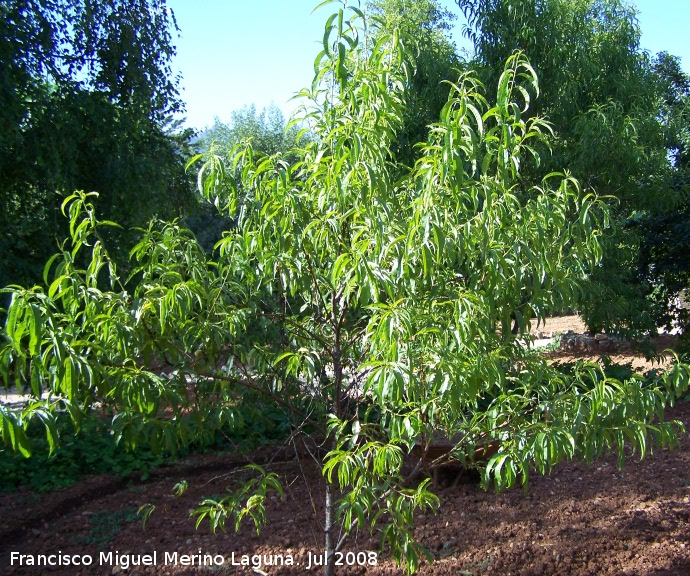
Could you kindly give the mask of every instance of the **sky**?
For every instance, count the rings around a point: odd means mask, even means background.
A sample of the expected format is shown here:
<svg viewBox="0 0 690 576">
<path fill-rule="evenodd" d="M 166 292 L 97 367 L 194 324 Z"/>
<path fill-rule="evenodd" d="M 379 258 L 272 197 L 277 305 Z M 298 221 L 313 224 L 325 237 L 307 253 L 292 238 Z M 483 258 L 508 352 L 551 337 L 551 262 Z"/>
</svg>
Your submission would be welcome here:
<svg viewBox="0 0 690 576">
<path fill-rule="evenodd" d="M 337 8 L 337 4 L 312 12 L 318 2 L 314 0 L 168 0 L 167 4 L 174 12 L 180 31 L 180 37 L 175 39 L 177 54 L 172 64 L 173 71 L 181 75 L 181 97 L 186 103 L 186 125 L 199 129 L 212 125 L 215 117 L 228 123 L 232 112 L 253 104 L 258 111 L 274 102 L 288 117 L 298 104 L 290 99 L 302 88 L 310 85 L 313 75 L 313 61 L 320 50 L 325 20 Z M 642 32 L 641 47 L 654 54 L 663 50 L 680 57 L 684 71 L 690 72 L 690 42 L 687 31 L 690 26 L 690 0 L 637 0 L 638 18 Z M 453 0 L 441 0 L 441 4 L 459 16 L 452 36 L 459 48 L 471 46 L 460 32 L 461 14 Z"/>
</svg>

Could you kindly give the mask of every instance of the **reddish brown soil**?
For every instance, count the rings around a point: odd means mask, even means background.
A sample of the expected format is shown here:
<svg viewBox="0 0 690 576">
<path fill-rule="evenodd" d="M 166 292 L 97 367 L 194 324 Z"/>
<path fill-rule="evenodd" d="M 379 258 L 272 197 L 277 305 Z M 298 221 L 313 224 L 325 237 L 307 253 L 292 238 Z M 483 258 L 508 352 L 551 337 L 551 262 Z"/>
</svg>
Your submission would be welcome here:
<svg viewBox="0 0 690 576">
<path fill-rule="evenodd" d="M 286 489 L 286 500 L 272 499 L 268 505 L 268 522 L 258 537 L 248 523 L 238 535 L 231 530 L 212 535 L 206 522 L 197 530 L 189 513 L 204 496 L 222 494 L 237 475 L 237 458 L 227 454 L 203 455 L 157 471 L 146 481 L 121 481 L 107 477 L 91 477 L 68 489 L 43 496 L 26 491 L 0 495 L 0 574 L 104 575 L 121 573 L 130 575 L 205 574 L 320 574 L 319 569 L 306 570 L 310 555 L 320 554 L 323 546 L 320 476 L 317 468 L 296 460 L 291 452 L 270 449 L 256 457 L 280 476 Z M 613 455 L 588 466 L 580 462 L 564 462 L 547 477 L 533 477 L 527 495 L 519 487 L 498 495 L 469 482 L 454 487 L 441 479 L 438 494 L 442 503 L 437 513 L 418 516 L 415 536 L 432 551 L 437 560 L 431 565 L 423 561 L 421 575 L 565 575 L 690 576 L 690 439 L 686 434 L 674 451 L 658 450 L 641 462 L 631 457 L 620 471 Z M 343 566 L 338 574 L 402 574 L 387 554 L 368 555 L 378 548 L 378 536 L 361 533 L 352 538 L 345 550 L 356 553 L 342 558 L 345 564 L 363 560 L 365 566 Z M 12 553 L 31 554 L 92 555 L 94 564 L 90 568 L 60 567 L 32 567 L 11 565 Z M 233 552 L 236 563 L 245 554 L 271 554 L 293 559 L 300 566 L 262 566 L 258 569 L 231 565 Z M 156 555 L 156 566 L 134 566 L 123 572 L 114 559 L 99 565 L 100 553 Z M 181 554 L 197 554 L 223 555 L 223 566 L 190 567 L 181 565 Z M 157 506 L 144 529 L 140 521 L 131 521 L 131 512 L 149 501 Z M 668 418 L 677 418 L 690 428 L 690 403 L 682 402 L 668 412 Z M 173 495 L 172 486 L 184 478 L 190 489 L 180 497 Z M 165 554 L 178 553 L 178 563 L 165 563 Z M 312 499 L 304 479 L 312 488 Z M 374 557 L 378 565 L 368 565 Z"/>
</svg>

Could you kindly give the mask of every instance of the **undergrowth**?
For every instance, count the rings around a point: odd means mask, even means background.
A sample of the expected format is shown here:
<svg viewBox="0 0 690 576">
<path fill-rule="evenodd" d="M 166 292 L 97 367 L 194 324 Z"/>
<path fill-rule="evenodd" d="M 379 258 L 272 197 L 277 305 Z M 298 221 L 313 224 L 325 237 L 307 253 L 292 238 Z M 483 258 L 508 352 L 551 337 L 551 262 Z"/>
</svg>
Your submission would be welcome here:
<svg viewBox="0 0 690 576">
<path fill-rule="evenodd" d="M 287 437 L 291 430 L 290 419 L 280 407 L 267 405 L 258 401 L 250 403 L 237 420 L 241 423 L 228 430 L 221 430 L 214 436 L 203 435 L 173 456 L 168 453 L 156 453 L 145 445 L 139 446 L 136 451 L 129 451 L 116 442 L 106 422 L 93 418 L 83 420 L 80 432 L 75 432 L 66 415 L 59 416 L 57 424 L 60 435 L 60 444 L 51 456 L 44 430 L 39 426 L 30 426 L 26 433 L 32 444 L 32 457 L 28 458 L 0 447 L 0 492 L 12 492 L 22 487 L 42 493 L 71 486 L 87 475 L 107 474 L 121 478 L 137 475 L 143 480 L 147 479 L 152 469 L 169 464 L 192 453 L 230 451 L 240 455 L 253 450 L 264 444 Z"/>
<path fill-rule="evenodd" d="M 71 486 L 81 477 L 85 475 L 106 473 L 118 477 L 124 477 L 137 472 L 145 480 L 152 468 L 164 464 L 167 459 L 165 455 L 156 455 L 149 449 L 143 448 L 135 453 L 129 452 L 117 444 L 105 426 L 96 420 L 85 420 L 80 431 L 76 434 L 65 418 L 58 418 L 58 427 L 61 439 L 59 447 L 50 456 L 45 433 L 38 427 L 31 427 L 27 432 L 32 443 L 33 453 L 31 458 L 26 458 L 19 453 L 13 453 L 5 449 L 0 452 L 0 491 L 5 492 L 13 491 L 22 486 L 38 492 L 49 492 L 56 489 Z"/>
<path fill-rule="evenodd" d="M 131 509 L 118 510 L 113 512 L 99 511 L 92 514 L 89 521 L 90 528 L 88 534 L 81 536 L 78 535 L 72 538 L 73 543 L 81 545 L 102 545 L 107 543 L 122 530 L 123 525 L 135 522 L 138 518 L 136 508 Z"/>
</svg>

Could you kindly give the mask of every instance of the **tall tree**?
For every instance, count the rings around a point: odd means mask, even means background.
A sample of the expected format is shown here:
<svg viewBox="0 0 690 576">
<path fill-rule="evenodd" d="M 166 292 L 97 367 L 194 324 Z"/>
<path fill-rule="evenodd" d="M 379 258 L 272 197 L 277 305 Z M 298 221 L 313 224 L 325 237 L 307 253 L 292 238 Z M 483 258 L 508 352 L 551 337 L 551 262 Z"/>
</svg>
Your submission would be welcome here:
<svg viewBox="0 0 690 576">
<path fill-rule="evenodd" d="M 642 237 L 638 273 L 652 285 L 650 300 L 658 308 L 657 316 L 660 324 L 665 323 L 667 329 L 681 328 L 687 337 L 690 333 L 690 261 L 687 256 L 690 252 L 690 76 L 682 70 L 679 58 L 660 52 L 654 62 L 654 69 L 661 85 L 662 97 L 660 115 L 668 129 L 666 146 L 674 168 L 673 187 L 685 197 L 682 203 L 672 210 L 651 211 L 633 223 Z"/>
<path fill-rule="evenodd" d="M 413 75 L 408 81 L 408 105 L 405 111 L 404 123 L 392 147 L 398 163 L 408 168 L 412 167 L 421 153 L 413 147 L 428 138 L 431 124 L 437 122 L 441 111 L 447 100 L 451 90 L 449 82 L 456 80 L 463 64 L 457 53 L 456 47 L 449 35 L 455 15 L 443 8 L 437 0 L 371 0 L 366 4 L 373 16 L 380 18 L 382 26 L 389 31 L 400 30 L 409 46 L 409 51 L 415 62 Z"/>
<path fill-rule="evenodd" d="M 524 50 L 544 85 L 543 97 L 535 105 L 533 113 L 543 114 L 552 121 L 558 140 L 549 143 L 551 154 L 542 148 L 542 160 L 549 169 L 561 170 L 566 165 L 587 190 L 593 190 L 612 201 L 616 231 L 607 235 L 604 263 L 592 271 L 589 296 L 580 303 L 590 328 L 654 329 L 655 324 L 646 299 L 653 286 L 637 274 L 640 237 L 630 220 L 645 211 L 673 208 L 679 200 L 678 190 L 673 186 L 673 167 L 670 162 L 665 134 L 667 130 L 660 112 L 660 86 L 649 56 L 640 49 L 640 32 L 634 8 L 624 0 L 517 0 L 513 2 L 498 0 L 457 0 L 468 18 L 470 37 L 474 40 L 477 62 L 482 68 L 482 77 L 489 81 L 495 78 L 501 62 L 515 50 Z M 523 176 L 529 180 L 531 176 L 528 170 Z"/>
<path fill-rule="evenodd" d="M 0 55 L 2 61 L 0 127 L 0 245 L 4 254 L 0 270 L 0 283 L 36 281 L 40 275 L 41 263 L 67 231 L 58 210 L 63 197 L 78 188 L 100 192 L 102 214 L 120 222 L 127 228 L 144 224 L 154 215 L 170 217 L 182 212 L 192 199 L 190 183 L 183 172 L 189 134 L 177 133 L 171 116 L 183 110 L 169 63 L 173 55 L 172 34 L 176 28 L 174 18 L 163 2 L 154 0 L 92 2 L 88 0 L 7 0 L 0 5 L 2 33 Z"/>
</svg>

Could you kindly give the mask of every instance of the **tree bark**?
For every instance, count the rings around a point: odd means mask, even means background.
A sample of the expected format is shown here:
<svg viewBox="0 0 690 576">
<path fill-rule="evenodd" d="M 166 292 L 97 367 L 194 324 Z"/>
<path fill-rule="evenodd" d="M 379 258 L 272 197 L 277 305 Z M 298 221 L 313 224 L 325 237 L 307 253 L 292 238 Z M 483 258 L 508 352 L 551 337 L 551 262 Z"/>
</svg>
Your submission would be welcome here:
<svg viewBox="0 0 690 576">
<path fill-rule="evenodd" d="M 326 524 L 325 527 L 325 540 L 326 564 L 324 570 L 324 576 L 335 576 L 335 548 L 333 530 L 333 487 L 330 482 L 326 482 L 325 517 Z"/>
<path fill-rule="evenodd" d="M 334 371 L 333 412 L 340 419 L 342 414 L 342 391 L 343 369 L 341 361 L 341 341 L 340 326 L 338 314 L 339 309 L 338 305 L 339 301 L 338 296 L 333 292 L 331 302 L 331 319 L 334 331 L 334 343 L 331 353 Z M 325 515 L 325 542 L 326 564 L 324 570 L 324 576 L 335 576 L 335 557 L 336 545 L 333 532 L 334 526 L 334 486 L 326 480 Z M 331 450 L 336 449 L 336 440 L 334 436 L 330 440 Z"/>
</svg>

